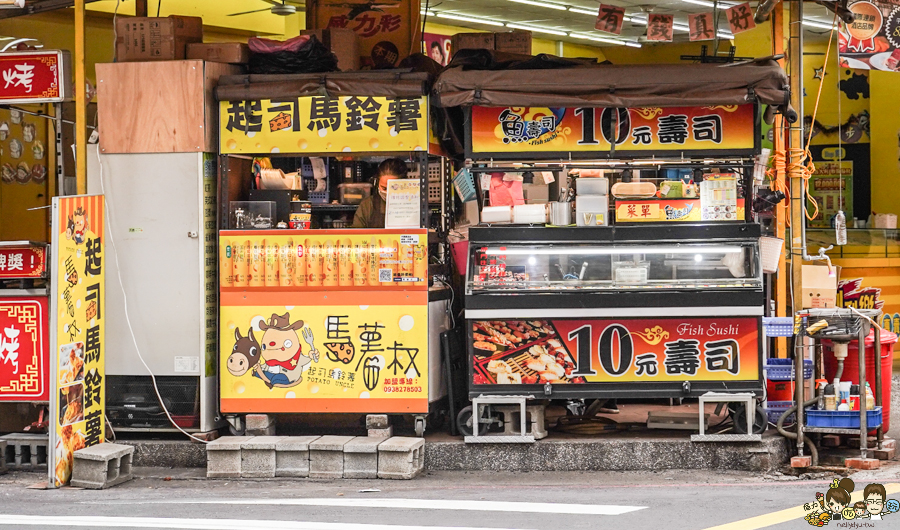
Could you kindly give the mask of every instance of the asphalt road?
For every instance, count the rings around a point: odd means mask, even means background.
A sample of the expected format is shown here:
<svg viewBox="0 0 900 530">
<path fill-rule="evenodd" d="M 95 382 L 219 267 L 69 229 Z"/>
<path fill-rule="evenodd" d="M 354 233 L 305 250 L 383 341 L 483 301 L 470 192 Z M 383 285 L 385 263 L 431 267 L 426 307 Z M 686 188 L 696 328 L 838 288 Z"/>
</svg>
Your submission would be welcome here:
<svg viewBox="0 0 900 530">
<path fill-rule="evenodd" d="M 544 529 L 555 530 L 613 528 L 674 530 L 701 529 L 809 528 L 802 505 L 814 501 L 816 492 L 825 492 L 833 477 L 824 475 L 808 480 L 735 472 L 668 472 L 534 473 L 526 474 L 435 472 L 412 481 L 363 480 L 320 481 L 307 479 L 256 481 L 205 480 L 202 470 L 138 469 L 139 478 L 106 491 L 26 489 L 45 478 L 37 473 L 12 473 L 0 477 L 0 528 L 98 528 L 291 529 L 352 530 L 465 529 Z M 890 499 L 900 497 L 900 464 L 877 471 L 853 474 L 858 495 L 868 482 L 882 482 L 888 489 Z M 900 528 L 899 512 L 862 528 Z"/>
</svg>

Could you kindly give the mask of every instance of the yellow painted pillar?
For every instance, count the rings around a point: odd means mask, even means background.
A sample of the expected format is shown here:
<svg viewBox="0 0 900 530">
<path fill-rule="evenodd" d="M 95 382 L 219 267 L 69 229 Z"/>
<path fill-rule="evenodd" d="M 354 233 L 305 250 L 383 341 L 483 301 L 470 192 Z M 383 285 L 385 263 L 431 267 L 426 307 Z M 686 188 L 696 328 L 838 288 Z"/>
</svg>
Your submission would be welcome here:
<svg viewBox="0 0 900 530">
<path fill-rule="evenodd" d="M 801 270 L 803 254 L 803 229 L 806 201 L 801 167 L 803 160 L 803 119 L 804 115 L 803 96 L 803 39 L 802 18 L 803 6 L 802 2 L 790 3 L 790 35 L 789 48 L 791 105 L 798 114 L 798 119 L 790 128 L 788 164 L 791 196 L 790 201 L 791 228 L 790 241 L 786 241 L 786 246 L 791 252 L 791 289 L 795 296 L 799 296 L 801 292 Z"/>
<path fill-rule="evenodd" d="M 87 163 L 86 106 L 85 45 L 85 0 L 75 0 L 74 6 L 75 16 L 75 51 L 74 58 L 76 119 L 75 130 L 76 164 L 76 189 L 78 194 L 87 194 L 87 176 L 86 171 Z"/>
</svg>

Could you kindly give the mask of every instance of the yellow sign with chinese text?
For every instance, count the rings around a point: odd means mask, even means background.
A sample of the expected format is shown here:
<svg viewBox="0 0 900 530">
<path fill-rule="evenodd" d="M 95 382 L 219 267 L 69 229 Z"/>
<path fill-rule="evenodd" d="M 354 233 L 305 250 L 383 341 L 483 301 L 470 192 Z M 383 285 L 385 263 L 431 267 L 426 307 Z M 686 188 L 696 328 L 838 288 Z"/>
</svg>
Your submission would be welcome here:
<svg viewBox="0 0 900 530">
<path fill-rule="evenodd" d="M 48 469 L 51 486 L 59 487 L 68 483 L 72 473 L 73 452 L 105 441 L 104 299 L 105 295 L 104 271 L 104 196 L 89 196 L 58 197 L 53 199 L 53 239 L 51 255 L 54 260 L 51 296 L 51 331 L 53 338 L 51 349 L 52 391 L 50 397 L 51 442 L 48 451 Z"/>
<path fill-rule="evenodd" d="M 426 98 L 397 98 L 357 96 L 333 98 L 315 96 L 289 98 L 276 100 L 220 101 L 220 154 L 242 154 L 356 152 L 402 152 L 427 150 L 429 146 L 428 123 L 428 106 Z"/>
</svg>

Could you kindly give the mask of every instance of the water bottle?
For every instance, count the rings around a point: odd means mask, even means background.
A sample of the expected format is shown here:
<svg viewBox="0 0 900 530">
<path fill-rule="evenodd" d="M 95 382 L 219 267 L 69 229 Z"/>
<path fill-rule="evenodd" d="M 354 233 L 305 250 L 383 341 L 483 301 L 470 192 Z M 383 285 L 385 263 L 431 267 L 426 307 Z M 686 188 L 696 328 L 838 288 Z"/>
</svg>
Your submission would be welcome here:
<svg viewBox="0 0 900 530">
<path fill-rule="evenodd" d="M 845 215 L 843 211 L 838 211 L 835 217 L 836 243 L 838 246 L 847 245 L 847 236 L 846 219 Z"/>
</svg>

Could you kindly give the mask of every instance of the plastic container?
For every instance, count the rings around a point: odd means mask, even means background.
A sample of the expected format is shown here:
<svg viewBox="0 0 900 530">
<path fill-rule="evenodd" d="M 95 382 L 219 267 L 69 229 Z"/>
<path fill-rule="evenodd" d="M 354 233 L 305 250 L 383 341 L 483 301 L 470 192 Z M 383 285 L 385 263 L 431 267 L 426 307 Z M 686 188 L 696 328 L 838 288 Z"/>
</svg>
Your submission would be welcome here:
<svg viewBox="0 0 900 530">
<path fill-rule="evenodd" d="M 781 415 L 789 408 L 794 405 L 794 401 L 782 401 L 768 400 L 765 407 L 767 418 L 770 423 L 776 423 Z M 796 414 L 792 413 L 785 421 L 785 425 L 791 424 L 796 422 Z"/>
<path fill-rule="evenodd" d="M 338 185 L 339 200 L 341 204 L 350 205 L 357 205 L 370 196 L 372 192 L 372 185 L 369 183 L 343 183 Z"/>
<path fill-rule="evenodd" d="M 859 415 L 859 411 L 831 411 L 812 409 L 805 410 L 805 416 L 807 421 L 806 425 L 812 427 L 826 427 L 856 429 L 860 428 Z M 882 424 L 882 407 L 876 407 L 875 409 L 867 411 L 867 428 L 875 428 Z"/>
<path fill-rule="evenodd" d="M 576 205 L 576 223 L 578 227 L 593 226 L 605 226 L 609 224 L 609 198 L 605 195 L 588 195 L 578 194 L 575 201 Z"/>
<path fill-rule="evenodd" d="M 766 371 L 767 379 L 771 381 L 788 381 L 793 379 L 793 359 L 783 359 L 769 358 L 765 360 L 764 368 Z M 804 360 L 803 378 L 808 379 L 812 377 L 813 365 L 812 360 Z"/>
<path fill-rule="evenodd" d="M 576 180 L 576 190 L 578 195 L 609 195 L 609 180 L 606 178 L 597 178 L 593 177 L 587 178 L 583 177 Z"/>
<path fill-rule="evenodd" d="M 788 401 L 794 397 L 796 388 L 794 381 L 779 381 L 767 380 L 767 396 L 770 400 L 777 401 Z"/>
<path fill-rule="evenodd" d="M 784 245 L 784 239 L 764 236 L 759 238 L 760 252 L 760 261 L 764 273 L 772 274 L 777 273 Z M 776 317 L 779 318 L 791 318 L 789 317 Z"/>
<path fill-rule="evenodd" d="M 611 191 L 613 196 L 617 198 L 651 198 L 655 196 L 657 189 L 655 184 L 651 182 L 632 182 L 628 183 L 620 182 L 613 185 Z"/>
<path fill-rule="evenodd" d="M 767 337 L 789 337 L 793 336 L 794 322 L 792 317 L 763 317 L 763 325 L 766 338 Z"/>
<path fill-rule="evenodd" d="M 523 204 L 513 206 L 513 224 L 546 224 L 548 219 L 547 204 Z"/>
<path fill-rule="evenodd" d="M 326 190 L 327 191 L 308 191 L 308 199 L 311 204 L 328 204 L 330 201 L 330 192 Z"/>
<path fill-rule="evenodd" d="M 884 410 L 884 432 L 888 431 L 890 427 L 890 415 L 893 353 L 894 345 L 897 341 L 897 335 L 887 331 L 881 331 L 881 363 L 882 379 L 881 383 L 882 399 Z M 840 379 L 859 384 L 858 367 L 858 350 L 857 341 L 849 343 L 848 350 L 848 356 L 844 363 L 844 369 Z M 874 342 L 874 333 L 871 329 L 865 341 L 866 353 L 866 366 L 867 382 L 871 381 L 873 393 L 875 389 L 874 380 L 875 367 Z M 831 341 L 822 341 L 825 348 L 824 361 L 825 379 L 832 381 L 836 372 L 837 362 L 832 351 Z"/>
</svg>

